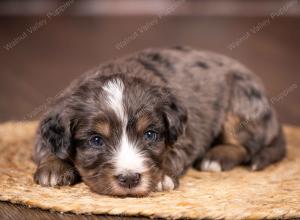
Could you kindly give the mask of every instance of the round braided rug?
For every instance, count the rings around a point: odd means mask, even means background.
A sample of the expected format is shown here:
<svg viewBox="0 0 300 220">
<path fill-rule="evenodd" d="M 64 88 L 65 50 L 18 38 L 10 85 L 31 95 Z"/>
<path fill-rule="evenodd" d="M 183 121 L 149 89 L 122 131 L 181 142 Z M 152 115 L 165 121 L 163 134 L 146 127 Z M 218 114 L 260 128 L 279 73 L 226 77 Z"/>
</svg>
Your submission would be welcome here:
<svg viewBox="0 0 300 220">
<path fill-rule="evenodd" d="M 29 122 L 21 123 L 13 122 L 0 124 L 0 200 L 50 210 L 62 212 L 70 212 L 84 214 L 100 214 L 170 218 L 223 218 L 227 219 L 288 218 L 295 218 L 300 217 L 300 128 L 294 127 L 285 127 L 285 131 L 288 141 L 288 156 L 281 162 L 271 166 L 260 172 L 252 172 L 244 167 L 238 167 L 231 171 L 219 173 L 199 172 L 191 169 L 181 181 L 181 185 L 177 190 L 169 192 L 155 192 L 144 198 L 115 198 L 107 196 L 103 196 L 90 192 L 87 186 L 82 183 L 72 186 L 57 188 L 46 188 L 33 183 L 32 176 L 35 166 L 31 159 L 31 154 L 37 122 Z"/>
</svg>

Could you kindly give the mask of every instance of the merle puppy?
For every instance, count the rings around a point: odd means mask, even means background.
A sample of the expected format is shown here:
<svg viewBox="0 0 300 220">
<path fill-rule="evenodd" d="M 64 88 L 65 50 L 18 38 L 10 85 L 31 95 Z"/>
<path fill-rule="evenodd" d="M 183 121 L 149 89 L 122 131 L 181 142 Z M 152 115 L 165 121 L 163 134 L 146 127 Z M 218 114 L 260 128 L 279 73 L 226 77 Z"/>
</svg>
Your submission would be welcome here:
<svg viewBox="0 0 300 220">
<path fill-rule="evenodd" d="M 57 186 L 73 184 L 81 179 L 96 193 L 120 196 L 146 196 L 150 191 L 172 190 L 179 185 L 179 179 L 192 164 L 197 170 L 212 171 L 222 171 L 229 170 L 240 164 L 249 165 L 252 170 L 260 170 L 284 157 L 286 150 L 282 129 L 265 95 L 265 91 L 260 79 L 239 63 L 229 58 L 209 52 L 203 52 L 184 47 L 178 47 L 169 49 L 147 49 L 129 56 L 103 64 L 73 82 L 57 99 L 43 117 L 38 128 L 34 157 L 37 167 L 34 180 L 43 186 Z"/>
</svg>

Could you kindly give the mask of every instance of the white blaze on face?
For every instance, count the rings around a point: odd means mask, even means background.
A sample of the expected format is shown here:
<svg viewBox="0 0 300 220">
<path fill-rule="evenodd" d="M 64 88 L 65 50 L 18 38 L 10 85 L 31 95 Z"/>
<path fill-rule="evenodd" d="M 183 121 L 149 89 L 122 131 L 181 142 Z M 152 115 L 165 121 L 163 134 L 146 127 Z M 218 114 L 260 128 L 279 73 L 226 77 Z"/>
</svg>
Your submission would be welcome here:
<svg viewBox="0 0 300 220">
<path fill-rule="evenodd" d="M 119 174 L 128 172 L 135 173 L 142 173 L 145 171 L 144 164 L 144 159 L 143 155 L 134 144 L 129 142 L 127 135 L 124 131 L 120 142 L 120 146 L 117 150 L 116 157 L 115 156 L 116 169 L 116 173 Z"/>
<path fill-rule="evenodd" d="M 107 95 L 106 99 L 107 103 L 115 112 L 121 121 L 125 123 L 127 121 L 124 109 L 123 102 L 123 98 L 124 86 L 123 82 L 119 79 L 114 79 L 112 80 L 107 82 L 107 83 L 103 88 Z"/>
<path fill-rule="evenodd" d="M 123 173 L 129 172 L 136 173 L 141 173 L 145 171 L 145 167 L 144 165 L 145 159 L 143 155 L 136 146 L 135 144 L 130 142 L 127 135 L 126 131 L 126 127 L 128 120 L 124 107 L 123 103 L 124 85 L 121 79 L 113 79 L 106 84 L 103 88 L 107 96 L 106 100 L 111 109 L 113 109 L 121 121 L 122 123 L 122 132 L 121 139 L 119 142 L 119 146 L 116 147 L 115 155 L 113 159 L 116 167 L 116 175 Z"/>
</svg>

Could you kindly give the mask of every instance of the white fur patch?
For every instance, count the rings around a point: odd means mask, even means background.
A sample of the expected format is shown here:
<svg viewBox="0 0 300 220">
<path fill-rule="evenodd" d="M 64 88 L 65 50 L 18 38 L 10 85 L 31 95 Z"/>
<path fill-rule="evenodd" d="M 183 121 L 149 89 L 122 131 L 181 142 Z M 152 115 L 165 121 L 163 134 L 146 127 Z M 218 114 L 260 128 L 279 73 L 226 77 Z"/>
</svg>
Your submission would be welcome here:
<svg viewBox="0 0 300 220">
<path fill-rule="evenodd" d="M 145 158 L 144 156 L 135 145 L 134 143 L 130 143 L 126 134 L 125 130 L 123 130 L 122 139 L 121 137 L 120 145 L 117 150 L 115 158 L 116 171 L 118 175 L 119 174 L 128 172 L 137 173 L 142 173 L 146 171 L 144 163 L 145 162 Z"/>
<path fill-rule="evenodd" d="M 222 171 L 222 169 L 220 163 L 216 162 L 217 161 L 204 160 L 201 165 L 201 169 L 204 171 L 209 171 L 218 172 Z"/>
<path fill-rule="evenodd" d="M 156 190 L 159 191 L 163 191 L 162 181 L 158 182 L 157 187 L 156 185 Z"/>
<path fill-rule="evenodd" d="M 123 100 L 124 86 L 123 82 L 119 79 L 113 79 L 106 84 L 103 88 L 107 95 L 107 103 L 115 112 L 119 118 L 122 122 L 122 136 L 120 141 L 120 145 L 116 149 L 115 156 L 114 160 L 116 168 L 116 175 L 123 173 L 129 172 L 136 173 L 141 173 L 145 172 L 145 166 L 144 164 L 145 158 L 143 155 L 135 145 L 134 143 L 130 143 L 126 132 L 126 128 L 128 120 L 128 117 L 124 108 Z"/>
<path fill-rule="evenodd" d="M 251 167 L 252 170 L 254 171 L 258 170 L 258 165 L 257 164 L 253 164 Z"/>
<path fill-rule="evenodd" d="M 53 186 L 57 185 L 58 181 L 58 177 L 56 175 L 52 174 L 50 180 L 50 185 Z"/>
<path fill-rule="evenodd" d="M 42 174 L 39 178 L 39 184 L 43 185 L 44 186 L 50 185 L 49 184 L 49 176 L 44 174 Z"/>
<path fill-rule="evenodd" d="M 58 179 L 59 177 L 57 175 L 53 174 L 53 173 L 49 175 L 49 173 L 44 173 L 46 174 L 42 174 L 39 178 L 39 184 L 41 184 L 43 186 L 51 186 L 53 187 L 57 185 L 58 183 Z"/>
<path fill-rule="evenodd" d="M 159 191 L 169 191 L 174 189 L 175 187 L 175 185 L 173 181 L 169 176 L 165 175 L 163 178 L 163 180 L 158 183 L 156 187 L 156 190 Z"/>
<path fill-rule="evenodd" d="M 124 85 L 121 79 L 114 79 L 110 81 L 103 87 L 103 90 L 107 93 L 107 97 L 106 99 L 107 103 L 115 112 L 119 118 L 123 121 L 125 121 L 125 113 L 123 103 L 123 99 Z"/>
</svg>

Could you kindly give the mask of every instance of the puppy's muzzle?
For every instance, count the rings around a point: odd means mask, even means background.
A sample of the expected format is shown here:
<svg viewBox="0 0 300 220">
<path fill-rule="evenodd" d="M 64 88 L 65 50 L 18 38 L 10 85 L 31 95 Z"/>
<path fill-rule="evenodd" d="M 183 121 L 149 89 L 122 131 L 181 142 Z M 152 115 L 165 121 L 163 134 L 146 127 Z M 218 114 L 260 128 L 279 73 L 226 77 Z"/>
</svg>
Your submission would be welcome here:
<svg viewBox="0 0 300 220">
<path fill-rule="evenodd" d="M 118 183 L 121 187 L 130 189 L 138 186 L 140 182 L 141 178 L 141 174 L 137 173 L 129 173 L 125 174 L 121 174 L 116 176 L 116 178 Z"/>
</svg>

